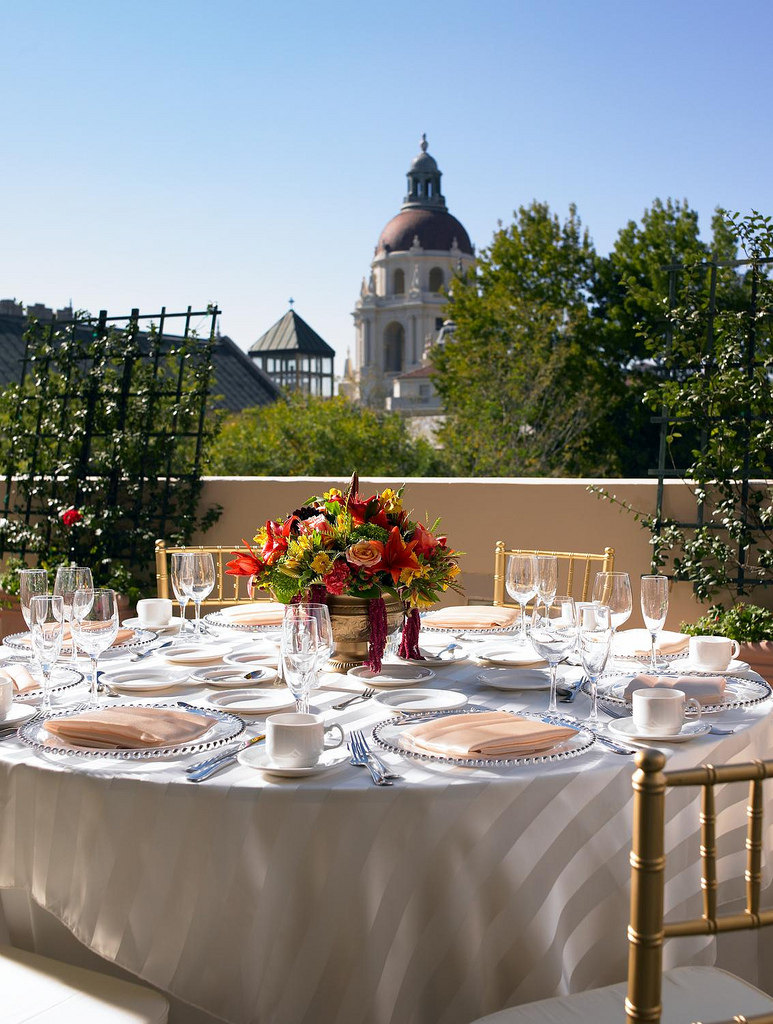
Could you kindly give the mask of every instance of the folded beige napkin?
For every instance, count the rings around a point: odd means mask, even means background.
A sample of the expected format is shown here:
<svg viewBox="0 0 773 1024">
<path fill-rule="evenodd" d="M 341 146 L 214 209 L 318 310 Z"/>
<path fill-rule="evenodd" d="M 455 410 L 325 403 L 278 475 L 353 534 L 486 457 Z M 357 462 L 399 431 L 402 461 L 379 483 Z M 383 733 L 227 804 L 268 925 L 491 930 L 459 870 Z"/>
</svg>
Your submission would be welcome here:
<svg viewBox="0 0 773 1024">
<path fill-rule="evenodd" d="M 113 642 L 113 646 L 129 641 L 135 636 L 135 629 L 119 628 L 116 638 Z M 65 624 L 63 628 L 63 642 L 65 646 L 71 646 L 71 631 L 69 625 Z M 31 644 L 31 638 L 28 636 L 22 638 L 20 642 L 28 645 Z"/>
<path fill-rule="evenodd" d="M 429 752 L 460 758 L 488 758 L 526 756 L 546 751 L 575 735 L 576 730 L 526 719 L 506 712 L 485 712 L 447 716 L 410 727 L 405 730 L 414 745 Z"/>
<path fill-rule="evenodd" d="M 0 678 L 11 680 L 15 692 L 22 693 L 41 688 L 41 683 L 36 680 L 24 665 L 6 665 L 0 671 Z"/>
<path fill-rule="evenodd" d="M 280 603 L 272 602 L 256 602 L 239 606 L 234 606 L 223 610 L 222 619 L 241 625 L 281 625 L 283 620 L 285 605 Z"/>
<path fill-rule="evenodd" d="M 616 634 L 613 644 L 613 652 L 619 655 L 633 657 L 649 657 L 651 650 L 650 632 L 645 629 L 631 629 Z M 687 650 L 689 643 L 689 636 L 681 633 L 662 630 L 658 637 L 657 650 L 663 655 L 680 653 Z"/>
<path fill-rule="evenodd" d="M 59 738 L 84 747 L 120 749 L 129 749 L 180 745 L 192 741 L 207 732 L 217 719 L 193 713 L 160 708 L 129 708 L 115 707 L 76 715 L 61 719 L 55 719 L 45 722 L 46 730 Z"/>
<path fill-rule="evenodd" d="M 519 613 L 516 609 L 488 606 L 451 606 L 426 613 L 423 617 L 423 622 L 434 627 L 452 629 L 472 629 L 500 628 L 513 625 L 518 619 Z"/>
<path fill-rule="evenodd" d="M 726 686 L 726 678 L 719 676 L 694 676 L 668 677 L 639 674 L 630 681 L 624 692 L 625 699 L 630 701 L 635 690 L 654 687 L 661 687 L 682 690 L 688 698 L 695 698 L 702 704 L 715 702 L 723 697 Z"/>
</svg>

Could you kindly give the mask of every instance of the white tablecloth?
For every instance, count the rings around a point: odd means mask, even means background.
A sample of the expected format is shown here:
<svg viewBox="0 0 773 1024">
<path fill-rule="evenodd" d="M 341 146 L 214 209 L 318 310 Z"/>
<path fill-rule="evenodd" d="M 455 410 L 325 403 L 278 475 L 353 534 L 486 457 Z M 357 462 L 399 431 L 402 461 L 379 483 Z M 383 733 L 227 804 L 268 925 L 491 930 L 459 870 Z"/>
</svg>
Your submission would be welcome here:
<svg viewBox="0 0 773 1024">
<path fill-rule="evenodd" d="M 366 771 L 347 765 L 301 780 L 276 779 L 237 765 L 200 786 L 186 782 L 180 763 L 133 765 L 41 759 L 15 739 L 0 742 L 0 887 L 21 888 L 95 952 L 171 994 L 234 1024 L 460 1024 L 502 1006 L 621 980 L 625 977 L 632 759 L 597 749 L 573 760 L 532 768 L 466 769 L 385 756 L 404 776 L 393 788 L 375 788 Z M 667 909 L 679 913 L 700 913 L 697 891 L 698 814 L 690 793 L 678 791 L 669 796 Z M 743 727 L 730 737 L 710 735 L 669 749 L 669 767 L 764 758 L 773 748 L 769 703 L 721 717 Z M 721 899 L 726 904 L 743 895 L 744 794 L 718 793 Z M 506 694 L 479 686 L 476 666 L 464 662 L 439 668 L 432 684 L 463 690 L 487 707 L 545 707 L 546 693 Z M 667 963 L 713 962 L 716 950 L 711 940 L 669 945 Z M 373 701 L 329 714 L 329 720 L 366 727 L 387 715 Z M 750 980 L 765 983 L 765 964 L 759 974 L 756 948 L 744 960 Z M 341 694 L 319 691 L 312 702 L 326 710 Z M 565 708 L 583 717 L 588 705 L 584 696 Z M 175 692 L 201 696 L 214 691 L 184 688 Z"/>
</svg>

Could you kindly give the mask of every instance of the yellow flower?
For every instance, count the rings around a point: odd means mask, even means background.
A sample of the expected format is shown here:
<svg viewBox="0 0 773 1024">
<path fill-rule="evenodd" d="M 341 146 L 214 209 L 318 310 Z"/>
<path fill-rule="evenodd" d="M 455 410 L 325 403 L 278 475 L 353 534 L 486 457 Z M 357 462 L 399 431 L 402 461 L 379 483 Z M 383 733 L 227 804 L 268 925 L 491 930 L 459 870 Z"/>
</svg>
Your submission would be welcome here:
<svg viewBox="0 0 773 1024">
<path fill-rule="evenodd" d="M 458 564 L 452 563 L 448 568 L 448 574 L 450 579 L 453 579 L 461 573 L 461 570 Z"/>
<path fill-rule="evenodd" d="M 341 531 L 346 531 L 349 526 L 348 516 L 344 513 L 340 513 L 336 519 L 336 527 Z"/>
<path fill-rule="evenodd" d="M 253 539 L 255 544 L 262 547 L 264 546 L 268 538 L 268 534 L 266 528 L 262 526 L 258 532 Z"/>
<path fill-rule="evenodd" d="M 342 497 L 343 495 L 341 491 L 336 488 L 332 488 L 323 494 L 323 498 L 327 501 L 331 500 L 337 497 Z"/>
<path fill-rule="evenodd" d="M 429 573 L 429 567 L 420 564 L 418 567 L 407 567 L 402 570 L 399 578 L 401 583 L 410 586 L 415 579 L 426 577 Z"/>
<path fill-rule="evenodd" d="M 435 601 L 425 598 L 418 594 L 410 594 L 408 600 L 409 605 L 413 608 L 416 608 L 420 610 L 424 610 L 434 607 Z"/>
<path fill-rule="evenodd" d="M 381 494 L 381 501 L 386 512 L 396 513 L 402 511 L 402 498 L 392 489 L 387 487 Z"/>
<path fill-rule="evenodd" d="M 330 557 L 320 551 L 311 562 L 311 567 L 314 572 L 321 576 L 326 574 L 330 569 L 332 565 L 332 561 Z"/>
</svg>

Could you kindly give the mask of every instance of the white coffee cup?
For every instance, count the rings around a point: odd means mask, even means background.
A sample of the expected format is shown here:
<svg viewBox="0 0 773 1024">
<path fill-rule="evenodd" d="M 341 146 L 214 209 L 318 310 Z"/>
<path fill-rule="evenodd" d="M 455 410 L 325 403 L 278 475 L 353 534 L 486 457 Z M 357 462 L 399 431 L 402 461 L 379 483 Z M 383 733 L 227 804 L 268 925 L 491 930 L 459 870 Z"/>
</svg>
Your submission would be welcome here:
<svg viewBox="0 0 773 1024">
<path fill-rule="evenodd" d="M 172 600 L 163 598 L 154 598 L 150 599 L 142 599 L 137 602 L 137 613 L 141 627 L 151 628 L 167 626 L 172 617 Z"/>
<path fill-rule="evenodd" d="M 336 748 L 344 743 L 344 732 L 338 724 L 325 725 L 321 713 L 275 713 L 266 719 L 266 748 L 269 761 L 278 766 L 303 768 L 315 766 L 324 750 Z M 337 731 L 338 735 L 333 742 L 327 742 L 328 738 Z"/>
<path fill-rule="evenodd" d="M 635 690 L 632 696 L 633 723 L 638 734 L 646 736 L 667 735 L 677 735 L 682 729 L 687 708 L 693 708 L 697 713 L 696 719 L 701 717 L 701 704 L 694 698 L 687 698 L 682 690 L 660 687 Z"/>
<path fill-rule="evenodd" d="M 0 678 L 0 723 L 6 718 L 11 708 L 14 691 L 13 683 L 10 679 Z"/>
<path fill-rule="evenodd" d="M 722 636 L 691 636 L 689 640 L 689 660 L 695 667 L 712 671 L 723 671 L 727 669 L 733 659 L 739 657 L 740 647 L 737 641 Z"/>
</svg>

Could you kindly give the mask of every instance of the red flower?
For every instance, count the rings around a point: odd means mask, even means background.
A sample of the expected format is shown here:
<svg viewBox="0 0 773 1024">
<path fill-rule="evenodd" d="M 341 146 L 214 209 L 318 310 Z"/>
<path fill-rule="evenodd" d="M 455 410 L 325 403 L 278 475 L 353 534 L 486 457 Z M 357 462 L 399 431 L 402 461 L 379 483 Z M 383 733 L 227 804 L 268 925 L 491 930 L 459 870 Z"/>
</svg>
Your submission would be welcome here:
<svg viewBox="0 0 773 1024">
<path fill-rule="evenodd" d="M 420 564 L 413 551 L 416 544 L 416 540 L 405 543 L 400 534 L 399 528 L 395 526 L 391 531 L 385 546 L 381 562 L 377 568 L 391 574 L 395 585 L 398 584 L 400 575 L 403 569 L 420 569 Z"/>
<path fill-rule="evenodd" d="M 322 581 L 329 593 L 336 595 L 341 595 L 345 591 L 351 574 L 349 568 L 343 560 L 338 559 L 334 563 L 332 567 L 328 573 L 322 577 Z"/>
<path fill-rule="evenodd" d="M 434 552 L 441 542 L 420 523 L 417 523 L 413 535 L 413 539 L 415 542 L 415 549 L 416 554 L 426 557 L 431 557 Z"/>
<path fill-rule="evenodd" d="M 79 522 L 83 519 L 82 513 L 73 507 L 70 507 L 60 513 L 60 517 L 64 526 L 69 528 Z"/>
<path fill-rule="evenodd" d="M 262 557 L 267 565 L 274 565 L 282 556 L 286 552 L 293 525 L 298 520 L 296 516 L 291 516 L 282 524 L 270 520 L 266 524 L 267 538 L 262 551 Z"/>
<path fill-rule="evenodd" d="M 232 552 L 235 557 L 232 561 L 228 562 L 226 568 L 226 573 L 239 576 L 252 576 L 260 573 L 264 567 L 263 562 L 253 553 L 249 544 L 243 540 L 243 542 L 249 551 L 249 554 L 238 552 Z"/>
</svg>

